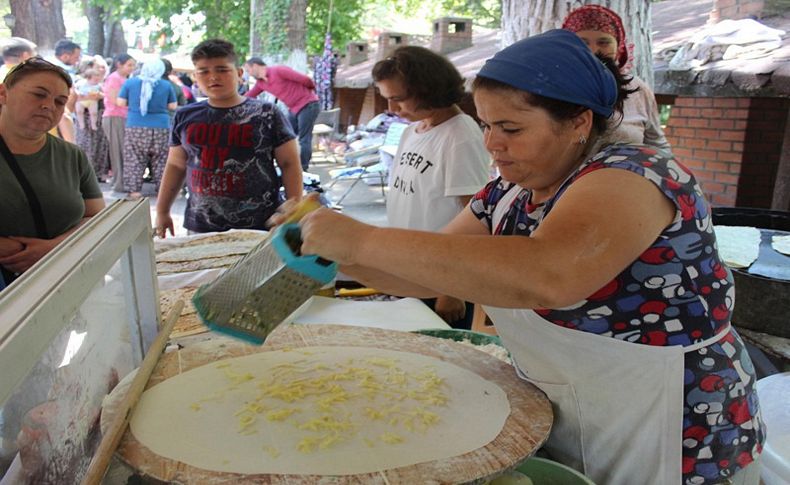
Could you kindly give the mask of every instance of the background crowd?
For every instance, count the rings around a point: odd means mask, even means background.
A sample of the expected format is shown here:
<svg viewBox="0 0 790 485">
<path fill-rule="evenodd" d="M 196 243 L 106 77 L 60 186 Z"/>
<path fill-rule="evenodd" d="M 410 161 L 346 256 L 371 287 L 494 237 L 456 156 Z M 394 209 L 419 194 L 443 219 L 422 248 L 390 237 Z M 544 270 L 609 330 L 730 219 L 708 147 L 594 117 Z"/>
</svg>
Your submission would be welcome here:
<svg viewBox="0 0 790 485">
<path fill-rule="evenodd" d="M 169 128 L 176 108 L 195 101 L 201 95 L 187 73 L 174 74 L 170 61 L 163 59 L 150 59 L 143 65 L 126 53 L 107 59 L 99 55 L 83 54 L 81 46 L 68 39 L 63 39 L 56 44 L 54 55 L 46 60 L 64 69 L 72 78 L 73 84 L 64 115 L 52 133 L 78 146 L 84 151 L 100 182 L 109 182 L 114 191 L 138 197 L 144 174 L 156 183 L 161 175 L 167 153 Z M 2 52 L 4 63 L 0 71 L 0 81 L 16 65 L 36 55 L 36 45 L 26 39 L 15 37 L 4 41 Z M 145 130 L 159 130 L 150 142 L 142 143 Z M 124 177 L 125 162 L 128 167 L 128 181 Z M 147 109 L 150 102 L 154 109 Z M 155 84 L 157 88 L 148 91 Z M 159 78 L 164 83 L 156 83 Z"/>
</svg>

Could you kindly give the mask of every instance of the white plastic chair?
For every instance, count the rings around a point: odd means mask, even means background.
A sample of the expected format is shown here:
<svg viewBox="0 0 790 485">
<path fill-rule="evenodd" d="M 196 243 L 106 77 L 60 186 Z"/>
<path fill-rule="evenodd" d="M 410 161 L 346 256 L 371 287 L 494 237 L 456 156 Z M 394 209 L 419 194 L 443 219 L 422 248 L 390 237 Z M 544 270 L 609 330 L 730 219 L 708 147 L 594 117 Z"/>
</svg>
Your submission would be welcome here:
<svg viewBox="0 0 790 485">
<path fill-rule="evenodd" d="M 323 153 L 327 159 L 331 158 L 337 164 L 338 158 L 332 149 L 331 144 L 332 139 L 339 134 L 340 116 L 340 108 L 334 108 L 326 111 L 321 111 L 316 119 L 312 132 L 313 138 L 314 151 L 319 151 Z"/>
<path fill-rule="evenodd" d="M 408 124 L 395 122 L 390 125 L 381 143 L 377 143 L 352 152 L 345 153 L 344 157 L 350 166 L 346 168 L 333 170 L 329 172 L 332 182 L 326 187 L 330 189 L 340 180 L 352 180 L 350 185 L 335 203 L 339 205 L 349 194 L 358 183 L 367 175 L 378 176 L 383 198 L 385 195 L 384 187 L 387 183 L 386 179 L 388 172 L 388 166 L 382 162 L 381 152 L 394 154 L 396 150 L 403 132 Z"/>
</svg>

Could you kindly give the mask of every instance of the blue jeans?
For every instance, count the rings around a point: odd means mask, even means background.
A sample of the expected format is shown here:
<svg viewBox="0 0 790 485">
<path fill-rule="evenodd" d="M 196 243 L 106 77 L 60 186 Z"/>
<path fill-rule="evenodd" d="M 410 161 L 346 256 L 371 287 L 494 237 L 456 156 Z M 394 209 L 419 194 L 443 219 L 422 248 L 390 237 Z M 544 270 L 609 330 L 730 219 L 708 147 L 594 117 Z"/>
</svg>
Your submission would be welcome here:
<svg viewBox="0 0 790 485">
<path fill-rule="evenodd" d="M 320 105 L 317 100 L 306 105 L 295 115 L 289 111 L 289 120 L 298 138 L 298 142 L 300 147 L 300 158 L 302 169 L 307 171 L 312 154 L 312 132 L 315 121 L 320 111 Z"/>
</svg>

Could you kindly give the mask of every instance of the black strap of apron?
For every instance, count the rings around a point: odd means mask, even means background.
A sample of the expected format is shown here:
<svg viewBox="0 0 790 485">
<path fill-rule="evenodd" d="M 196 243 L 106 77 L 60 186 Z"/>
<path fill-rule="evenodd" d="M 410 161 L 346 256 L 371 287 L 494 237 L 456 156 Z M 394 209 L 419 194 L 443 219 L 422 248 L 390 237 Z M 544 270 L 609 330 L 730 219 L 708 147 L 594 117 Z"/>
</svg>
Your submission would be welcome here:
<svg viewBox="0 0 790 485">
<path fill-rule="evenodd" d="M 39 200 L 32 187 L 19 166 L 16 159 L 1 136 L 0 137 L 0 151 L 23 190 L 25 194 L 29 204 L 38 237 L 44 239 L 49 237 L 47 231 L 43 212 Z"/>
</svg>

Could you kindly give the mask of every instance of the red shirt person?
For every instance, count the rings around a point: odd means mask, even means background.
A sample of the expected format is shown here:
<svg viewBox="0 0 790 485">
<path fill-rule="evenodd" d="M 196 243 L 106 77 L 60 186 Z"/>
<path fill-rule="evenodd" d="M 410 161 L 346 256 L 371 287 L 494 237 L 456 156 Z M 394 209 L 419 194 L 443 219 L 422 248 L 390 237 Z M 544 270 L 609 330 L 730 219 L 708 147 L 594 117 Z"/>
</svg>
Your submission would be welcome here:
<svg viewBox="0 0 790 485">
<path fill-rule="evenodd" d="M 257 80 L 255 84 L 245 95 L 254 98 L 264 91 L 270 93 L 285 104 L 289 110 L 289 121 L 298 137 L 300 149 L 300 159 L 303 170 L 307 170 L 312 153 L 312 132 L 315 121 L 320 111 L 320 106 L 315 90 L 315 83 L 311 78 L 286 66 L 267 66 L 260 57 L 251 57 L 244 65 L 245 70 Z"/>
</svg>

